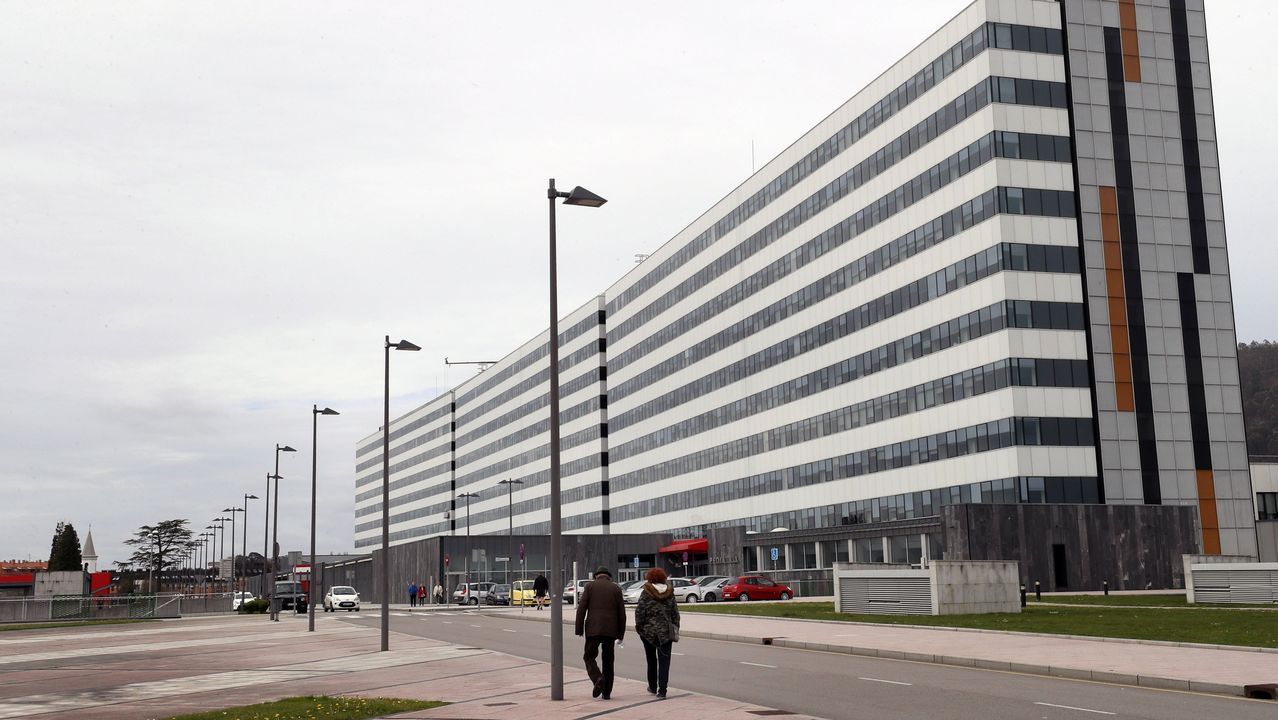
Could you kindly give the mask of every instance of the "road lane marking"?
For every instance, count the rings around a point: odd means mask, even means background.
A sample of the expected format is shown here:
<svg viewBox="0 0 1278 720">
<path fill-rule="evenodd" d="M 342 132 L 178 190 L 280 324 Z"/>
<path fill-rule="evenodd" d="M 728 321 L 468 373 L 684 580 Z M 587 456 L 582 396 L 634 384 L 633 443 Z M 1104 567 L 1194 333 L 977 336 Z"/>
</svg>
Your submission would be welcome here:
<svg viewBox="0 0 1278 720">
<path fill-rule="evenodd" d="M 514 633 L 518 632 L 517 631 L 512 629 L 507 629 L 503 628 L 502 630 L 505 632 Z"/>
<path fill-rule="evenodd" d="M 676 656 L 683 656 L 686 654 L 682 653 L 674 652 L 672 654 Z"/>
<path fill-rule="evenodd" d="M 912 686 L 912 683 L 882 679 L 863 677 L 858 677 L 859 680 L 883 683 L 906 686 Z"/>
<path fill-rule="evenodd" d="M 543 634 L 542 636 L 548 638 L 552 636 L 548 634 Z"/>
<path fill-rule="evenodd" d="M 775 669 L 778 667 L 774 665 L 763 664 L 744 661 L 739 661 L 739 665 L 740 664 L 751 666 L 767 668 L 771 669 Z"/>
<path fill-rule="evenodd" d="M 475 628 L 480 628 L 481 626 L 479 625 L 471 624 L 470 627 Z"/>
<path fill-rule="evenodd" d="M 1106 711 L 1070 706 L 1056 704 L 1043 702 L 1034 702 L 1035 705 L 1045 706 L 1091 713 L 1114 716 L 1117 713 Z"/>
<path fill-rule="evenodd" d="M 450 621 L 442 621 L 444 625 L 445 624 L 454 624 Z"/>
</svg>

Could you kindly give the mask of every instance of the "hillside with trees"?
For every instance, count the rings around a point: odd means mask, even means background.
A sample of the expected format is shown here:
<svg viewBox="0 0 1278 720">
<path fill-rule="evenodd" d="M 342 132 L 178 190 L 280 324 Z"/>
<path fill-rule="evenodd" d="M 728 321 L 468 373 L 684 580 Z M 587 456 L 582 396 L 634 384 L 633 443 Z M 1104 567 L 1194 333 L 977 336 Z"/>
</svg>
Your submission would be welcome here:
<svg viewBox="0 0 1278 720">
<path fill-rule="evenodd" d="M 1241 390 L 1247 433 L 1248 451 L 1251 456 L 1264 455 L 1278 455 L 1278 342 L 1261 341 L 1238 345 L 1238 354 Z"/>
</svg>

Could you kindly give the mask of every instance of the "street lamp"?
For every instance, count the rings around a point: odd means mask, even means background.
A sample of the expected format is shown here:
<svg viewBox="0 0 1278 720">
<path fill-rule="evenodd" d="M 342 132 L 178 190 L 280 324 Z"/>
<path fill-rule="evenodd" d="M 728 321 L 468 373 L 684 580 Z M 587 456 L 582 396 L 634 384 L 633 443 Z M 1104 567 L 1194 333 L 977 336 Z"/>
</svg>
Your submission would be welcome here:
<svg viewBox="0 0 1278 720">
<path fill-rule="evenodd" d="M 244 493 L 244 525 L 242 549 L 242 554 L 245 559 L 244 572 L 246 579 L 246 588 L 248 583 L 247 546 L 247 534 L 248 530 L 247 511 L 247 502 L 251 499 L 260 499 L 255 495 Z"/>
<path fill-rule="evenodd" d="M 556 199 L 563 198 L 564 204 L 591 207 L 601 207 L 607 200 L 579 186 L 566 193 L 555 190 L 555 180 L 551 178 L 548 185 L 547 196 L 549 203 L 549 279 L 550 325 L 548 343 L 549 354 L 550 450 L 550 493 L 551 575 L 552 589 L 563 586 L 561 548 L 562 543 L 561 530 L 559 392 L 556 227 Z M 551 613 L 551 700 L 563 700 L 563 642 L 562 603 L 554 600 L 552 595 Z"/>
<path fill-rule="evenodd" d="M 209 540 L 213 537 L 213 533 L 209 532 L 205 532 L 200 535 L 202 539 L 201 556 L 202 561 L 200 570 L 202 591 L 207 593 L 209 554 Z M 212 530 L 213 526 L 206 526 L 206 530 Z"/>
<path fill-rule="evenodd" d="M 269 545 L 271 518 L 271 481 L 275 479 L 278 484 L 279 475 L 268 472 L 266 476 L 266 489 L 265 496 L 266 506 L 264 514 L 263 569 L 261 576 L 261 593 L 269 600 L 271 592 L 267 585 L 268 575 L 271 571 L 270 562 L 271 555 Z"/>
<path fill-rule="evenodd" d="M 390 386 L 389 382 L 390 352 L 392 348 L 402 351 L 420 351 L 420 347 L 407 340 L 391 343 L 388 334 L 385 338 L 384 387 L 383 461 L 382 496 L 382 553 L 380 573 L 381 574 L 380 651 L 389 651 L 389 606 L 390 602 L 389 559 L 389 438 L 390 430 L 389 402 Z"/>
<path fill-rule="evenodd" d="M 517 484 L 522 485 L 524 481 L 517 479 L 507 479 L 499 481 L 499 485 L 506 485 L 508 492 L 508 520 L 509 524 L 508 535 L 508 551 L 506 567 L 506 584 L 510 583 L 509 573 L 510 565 L 510 559 L 513 555 L 513 486 Z"/>
<path fill-rule="evenodd" d="M 214 518 L 212 522 L 216 524 L 214 528 L 214 543 L 219 550 L 219 554 L 215 578 L 220 581 L 221 579 L 221 563 L 224 557 L 225 543 L 225 524 L 228 519 L 224 517 Z M 217 531 L 221 532 L 220 537 Z"/>
<path fill-rule="evenodd" d="M 274 581 L 274 573 L 278 572 L 278 509 L 279 505 L 278 488 L 281 477 L 279 473 L 279 453 L 284 452 L 297 452 L 293 447 L 276 444 L 275 453 L 275 471 L 274 476 L 275 480 L 274 513 L 272 523 L 272 554 L 270 586 L 271 590 L 271 620 L 278 621 L 278 609 L 273 599 Z"/>
<path fill-rule="evenodd" d="M 466 523 L 467 537 L 470 537 L 470 498 L 478 498 L 481 496 L 477 493 L 469 492 L 458 494 L 458 498 L 466 498 L 467 524 Z"/>
<path fill-rule="evenodd" d="M 231 513 L 231 536 L 232 572 L 232 591 L 236 590 L 237 580 L 237 568 L 235 548 L 234 548 L 236 517 L 234 513 L 245 512 L 245 508 L 235 507 L 224 508 L 223 512 L 227 512 Z"/>
<path fill-rule="evenodd" d="M 315 560 L 316 550 L 316 505 L 317 429 L 317 419 L 319 415 L 339 415 L 340 413 L 327 407 L 321 410 L 313 404 L 312 471 L 311 522 L 310 531 L 310 581 L 308 587 L 308 631 L 313 632 L 315 628 L 315 589 L 317 577 Z"/>
</svg>

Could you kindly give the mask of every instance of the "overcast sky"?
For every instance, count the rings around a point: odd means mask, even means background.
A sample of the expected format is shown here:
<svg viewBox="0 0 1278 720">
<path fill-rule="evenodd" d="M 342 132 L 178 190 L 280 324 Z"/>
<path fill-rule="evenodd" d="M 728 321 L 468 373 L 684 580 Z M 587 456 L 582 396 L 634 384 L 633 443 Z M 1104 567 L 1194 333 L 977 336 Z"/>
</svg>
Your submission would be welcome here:
<svg viewBox="0 0 1278 720">
<path fill-rule="evenodd" d="M 381 426 L 383 335 L 411 339 L 425 350 L 392 358 L 392 416 L 401 414 L 473 375 L 471 367 L 445 367 L 444 359 L 498 359 L 546 327 L 546 178 L 587 186 L 611 201 L 602 210 L 570 209 L 560 213 L 560 303 L 565 311 L 583 304 L 695 218 L 969 3 L 965 0 L 872 2 L 538 3 L 0 2 L 0 393 L 0 558 L 46 559 L 58 520 L 92 531 L 103 566 L 128 556 L 123 543 L 139 525 L 183 517 L 200 529 L 248 493 L 263 494 L 278 442 L 300 450 L 282 460 L 280 543 L 285 552 L 307 545 L 312 402 L 343 413 L 319 419 L 319 552 L 352 549 L 354 444 Z M 1273 302 L 1272 194 L 1278 96 L 1268 65 L 1275 19 L 1271 1 L 1208 0 L 1208 20 L 1239 339 L 1278 338 Z M 249 503 L 249 549 L 263 550 L 263 502 Z"/>
</svg>

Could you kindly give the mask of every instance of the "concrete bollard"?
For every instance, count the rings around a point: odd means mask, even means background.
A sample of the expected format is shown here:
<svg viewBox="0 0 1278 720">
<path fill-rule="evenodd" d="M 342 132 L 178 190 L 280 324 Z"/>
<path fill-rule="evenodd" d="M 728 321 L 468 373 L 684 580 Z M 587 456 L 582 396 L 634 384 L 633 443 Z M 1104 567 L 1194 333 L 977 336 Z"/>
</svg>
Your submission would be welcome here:
<svg viewBox="0 0 1278 720">
<path fill-rule="evenodd" d="M 1021 608 L 1025 608 L 1027 604 L 1026 595 L 1026 586 L 1022 583 L 1020 586 L 1020 604 Z"/>
<path fill-rule="evenodd" d="M 1109 595 L 1109 588 L 1108 583 L 1107 581 L 1103 581 L 1103 587 L 1104 595 L 1107 596 Z"/>
<path fill-rule="evenodd" d="M 1034 584 L 1035 589 L 1036 601 L 1041 603 L 1041 589 L 1040 584 L 1037 580 Z"/>
</svg>

